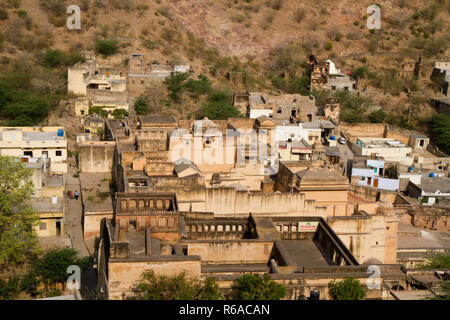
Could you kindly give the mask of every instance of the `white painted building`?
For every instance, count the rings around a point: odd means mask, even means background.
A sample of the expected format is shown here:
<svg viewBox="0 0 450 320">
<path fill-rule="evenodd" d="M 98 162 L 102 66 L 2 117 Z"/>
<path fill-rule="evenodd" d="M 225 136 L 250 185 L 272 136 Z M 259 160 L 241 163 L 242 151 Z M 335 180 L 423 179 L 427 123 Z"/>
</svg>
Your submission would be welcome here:
<svg viewBox="0 0 450 320">
<path fill-rule="evenodd" d="M 375 160 L 367 159 L 364 167 L 360 167 L 356 166 L 352 168 L 352 183 L 363 186 L 367 186 L 384 190 L 398 191 L 399 187 L 399 179 L 385 178 L 383 176 L 385 168 L 385 161 L 381 160 Z"/>
<path fill-rule="evenodd" d="M 50 169 L 52 174 L 60 174 L 67 173 L 67 141 L 64 129 L 63 127 L 0 127 L 0 156 L 7 156 L 20 157 L 23 162 L 36 162 L 36 158 L 48 158 L 51 162 Z"/>
<path fill-rule="evenodd" d="M 352 151 L 356 153 L 357 155 L 382 158 L 386 161 L 393 162 L 397 162 L 404 165 L 409 166 L 413 165 L 413 149 L 399 141 L 394 139 L 384 138 L 357 138 L 356 144 L 352 144 Z"/>
</svg>

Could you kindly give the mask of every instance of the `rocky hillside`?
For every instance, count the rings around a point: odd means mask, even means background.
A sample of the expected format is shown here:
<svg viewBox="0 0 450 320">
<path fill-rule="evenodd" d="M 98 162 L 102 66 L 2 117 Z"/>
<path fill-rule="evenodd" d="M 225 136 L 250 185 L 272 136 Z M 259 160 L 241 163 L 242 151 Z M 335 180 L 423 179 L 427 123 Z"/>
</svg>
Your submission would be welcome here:
<svg viewBox="0 0 450 320">
<path fill-rule="evenodd" d="M 332 58 L 343 72 L 360 70 L 360 78 L 366 78 L 370 89 L 377 90 L 382 94 L 375 97 L 375 107 L 391 112 L 402 110 L 408 113 L 412 106 L 419 111 L 417 117 L 431 116 L 433 112 L 424 101 L 437 93 L 437 89 L 429 80 L 432 62 L 449 56 L 449 0 L 436 0 L 430 1 L 408 0 L 377 1 L 382 13 L 381 30 L 369 30 L 366 26 L 367 14 L 366 9 L 373 1 L 335 0 L 147 0 L 0 0 L 0 61 L 6 69 L 18 60 L 23 63 L 33 61 L 32 65 L 38 64 L 43 53 L 50 49 L 59 49 L 65 52 L 78 53 L 84 49 L 94 50 L 97 39 L 117 39 L 120 43 L 120 52 L 115 55 L 118 62 L 131 53 L 142 52 L 148 57 L 150 62 L 182 58 L 190 59 L 197 74 L 205 74 L 217 84 L 254 90 L 269 89 L 294 90 L 289 81 L 305 74 L 305 57 L 312 52 L 321 59 Z M 420 55 L 423 60 L 423 69 L 420 78 L 413 83 L 404 83 L 395 78 L 406 59 L 417 59 Z M 81 30 L 68 30 L 65 25 L 67 17 L 66 8 L 73 3 L 81 7 Z M 224 79 L 228 71 L 233 71 L 240 75 L 238 81 L 230 82 Z"/>
</svg>

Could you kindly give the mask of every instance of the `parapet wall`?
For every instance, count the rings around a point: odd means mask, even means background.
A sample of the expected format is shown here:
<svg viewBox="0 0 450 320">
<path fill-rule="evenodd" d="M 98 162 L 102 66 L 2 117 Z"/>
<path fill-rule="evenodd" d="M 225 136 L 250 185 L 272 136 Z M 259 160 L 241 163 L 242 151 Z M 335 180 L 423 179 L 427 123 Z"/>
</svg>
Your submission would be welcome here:
<svg viewBox="0 0 450 320">
<path fill-rule="evenodd" d="M 114 163 L 115 145 L 115 141 L 89 141 L 78 144 L 79 152 L 79 162 L 80 168 L 82 172 L 93 173 L 101 173 L 112 172 Z"/>
</svg>

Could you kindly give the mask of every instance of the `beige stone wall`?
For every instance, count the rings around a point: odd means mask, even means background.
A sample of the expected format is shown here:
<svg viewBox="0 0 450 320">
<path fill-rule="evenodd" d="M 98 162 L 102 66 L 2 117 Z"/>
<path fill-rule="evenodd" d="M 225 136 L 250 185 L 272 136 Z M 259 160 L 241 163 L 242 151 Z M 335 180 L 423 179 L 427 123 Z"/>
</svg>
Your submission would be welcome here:
<svg viewBox="0 0 450 320">
<path fill-rule="evenodd" d="M 371 123 L 352 124 L 346 123 L 340 123 L 339 127 L 347 136 L 349 135 L 355 138 L 358 137 L 376 137 L 383 138 L 385 130 L 385 124 Z"/>
<path fill-rule="evenodd" d="M 64 195 L 65 186 L 55 187 L 49 187 L 43 186 L 41 190 L 41 197 L 45 198 L 46 197 L 50 198 L 51 197 L 63 197 Z"/>
<path fill-rule="evenodd" d="M 140 278 L 142 273 L 148 270 L 152 270 L 159 275 L 175 275 L 184 272 L 191 278 L 199 279 L 201 271 L 201 261 L 189 261 L 182 260 L 178 261 L 159 261 L 137 262 L 109 262 L 108 271 L 109 271 L 108 276 L 109 298 L 112 300 L 118 300 L 122 299 L 122 294 L 129 295 L 132 287 Z"/>
<path fill-rule="evenodd" d="M 111 141 L 89 142 L 79 143 L 79 158 L 80 168 L 82 172 L 96 173 L 107 172 L 112 172 L 114 159 L 115 147 L 115 142 Z"/>
<path fill-rule="evenodd" d="M 272 241 L 264 241 L 260 242 L 239 240 L 237 241 L 218 241 L 196 242 L 187 242 L 188 246 L 188 255 L 197 255 L 201 257 L 203 263 L 220 264 L 235 264 L 258 263 L 267 263 L 270 255 L 272 251 L 273 243 Z"/>
<path fill-rule="evenodd" d="M 387 218 L 383 215 L 374 215 L 365 217 L 354 216 L 338 218 L 338 219 L 328 217 L 327 222 L 351 252 L 360 264 L 364 263 L 370 259 L 374 258 L 384 263 L 386 258 L 391 256 L 392 252 L 387 253 L 386 251 L 394 250 L 392 241 L 386 245 L 387 233 Z"/>
<path fill-rule="evenodd" d="M 100 230 L 101 220 L 104 218 L 112 219 L 113 215 L 112 211 L 111 213 L 98 214 L 94 213 L 84 213 L 84 223 L 83 227 L 84 239 L 86 240 L 93 239 L 100 236 Z"/>
<path fill-rule="evenodd" d="M 310 200 L 316 200 L 318 205 L 342 205 L 347 203 L 348 199 L 348 190 L 328 190 L 326 185 L 321 185 L 325 190 L 300 190 L 300 192 L 305 194 L 305 199 Z"/>
<path fill-rule="evenodd" d="M 304 194 L 300 193 L 273 193 L 269 194 L 265 193 L 249 193 L 246 191 L 238 191 L 233 188 L 209 188 L 211 189 L 177 190 L 177 198 L 180 211 L 207 212 L 213 212 L 217 215 L 247 216 L 251 213 L 256 216 L 265 216 L 269 215 L 274 216 L 278 215 L 299 216 L 327 216 L 327 209 L 325 205 L 318 209 L 314 200 L 305 200 Z"/>
</svg>

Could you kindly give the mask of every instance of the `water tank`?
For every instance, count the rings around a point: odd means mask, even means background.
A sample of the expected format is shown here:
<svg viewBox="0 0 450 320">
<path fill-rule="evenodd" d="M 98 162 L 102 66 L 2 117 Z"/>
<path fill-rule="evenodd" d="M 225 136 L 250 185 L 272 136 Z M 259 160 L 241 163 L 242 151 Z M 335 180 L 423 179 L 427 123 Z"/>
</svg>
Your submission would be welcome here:
<svg viewBox="0 0 450 320">
<path fill-rule="evenodd" d="M 57 134 L 59 137 L 63 137 L 64 135 L 64 130 L 62 129 L 58 129 Z"/>
<path fill-rule="evenodd" d="M 408 168 L 408 172 L 413 172 L 413 166 L 411 166 Z"/>
<path fill-rule="evenodd" d="M 335 136 L 330 136 L 330 140 L 336 140 Z"/>
<path fill-rule="evenodd" d="M 434 178 L 435 176 L 435 174 L 434 173 L 430 173 L 429 176 L 429 177 Z"/>
</svg>

